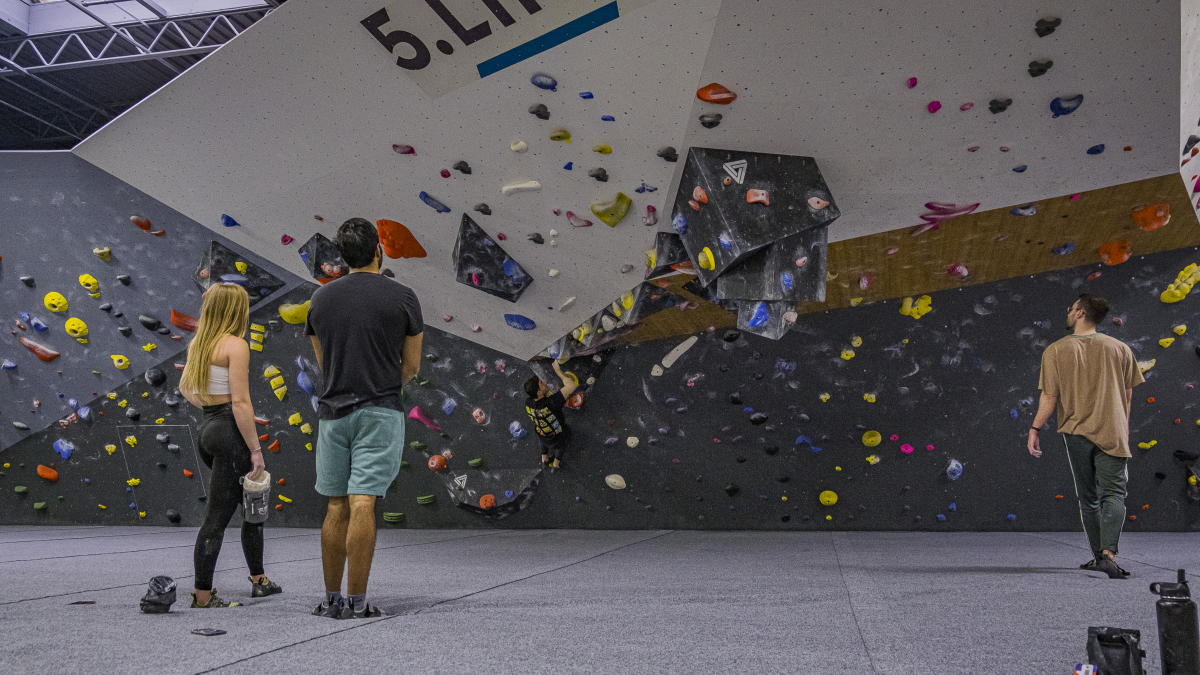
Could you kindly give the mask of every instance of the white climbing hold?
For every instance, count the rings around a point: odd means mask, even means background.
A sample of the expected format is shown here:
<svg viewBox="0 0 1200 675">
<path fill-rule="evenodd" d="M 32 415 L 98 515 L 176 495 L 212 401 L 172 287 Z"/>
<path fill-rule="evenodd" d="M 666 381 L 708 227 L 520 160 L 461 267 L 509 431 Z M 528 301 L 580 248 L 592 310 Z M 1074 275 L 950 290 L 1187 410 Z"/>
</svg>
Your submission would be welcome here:
<svg viewBox="0 0 1200 675">
<path fill-rule="evenodd" d="M 576 300 L 576 296 L 570 296 L 561 303 L 560 304 L 559 311 L 561 312 L 565 311 L 574 304 Z"/>
<path fill-rule="evenodd" d="M 529 146 L 524 140 L 513 141 L 510 145 L 510 150 L 517 153 L 523 153 L 527 151 Z"/>
<path fill-rule="evenodd" d="M 549 236 L 553 238 L 553 237 L 557 237 L 559 233 L 558 232 L 557 230 L 553 228 L 549 230 Z"/>
<path fill-rule="evenodd" d="M 558 243 L 556 239 L 551 239 L 549 243 L 551 247 L 556 247 Z"/>
<path fill-rule="evenodd" d="M 502 194 L 509 195 L 520 192 L 541 190 L 542 184 L 536 180 L 525 180 L 504 185 L 501 189 Z"/>
<path fill-rule="evenodd" d="M 626 439 L 626 443 L 629 448 L 636 448 L 639 444 L 639 440 L 636 436 L 631 436 Z"/>
<path fill-rule="evenodd" d="M 698 340 L 698 336 L 691 336 L 671 350 L 661 361 L 663 368 L 669 368 L 687 351 L 696 344 Z"/>
<path fill-rule="evenodd" d="M 607 486 L 615 490 L 625 489 L 627 485 L 624 478 L 618 474 L 610 474 L 604 479 Z"/>
<path fill-rule="evenodd" d="M 586 384 L 590 386 L 595 384 L 596 380 L 596 379 L 593 375 L 592 377 L 588 377 L 586 381 Z"/>
<path fill-rule="evenodd" d="M 560 272 L 559 270 L 552 268 L 550 268 L 547 273 L 549 277 L 553 278 L 559 276 Z"/>
<path fill-rule="evenodd" d="M 651 375 L 655 377 L 661 376 L 665 372 L 661 365 L 655 364 L 651 370 Z"/>
</svg>

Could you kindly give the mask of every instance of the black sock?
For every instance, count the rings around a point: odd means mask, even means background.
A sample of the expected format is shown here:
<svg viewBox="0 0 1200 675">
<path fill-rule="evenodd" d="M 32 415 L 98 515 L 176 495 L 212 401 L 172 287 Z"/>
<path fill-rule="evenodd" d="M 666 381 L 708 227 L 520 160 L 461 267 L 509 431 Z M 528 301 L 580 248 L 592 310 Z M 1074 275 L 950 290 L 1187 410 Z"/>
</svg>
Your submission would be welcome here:
<svg viewBox="0 0 1200 675">
<path fill-rule="evenodd" d="M 365 593 L 361 594 L 347 596 L 347 601 L 354 611 L 360 611 L 366 607 L 365 598 Z"/>
</svg>

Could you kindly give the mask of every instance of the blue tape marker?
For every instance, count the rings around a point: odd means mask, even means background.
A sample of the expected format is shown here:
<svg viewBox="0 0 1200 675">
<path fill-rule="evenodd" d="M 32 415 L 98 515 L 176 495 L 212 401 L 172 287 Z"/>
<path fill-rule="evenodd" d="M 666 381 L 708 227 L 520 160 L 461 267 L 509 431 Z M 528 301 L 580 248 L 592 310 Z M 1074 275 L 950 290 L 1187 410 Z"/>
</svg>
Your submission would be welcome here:
<svg viewBox="0 0 1200 675">
<path fill-rule="evenodd" d="M 614 1 L 531 40 L 478 64 L 477 70 L 481 78 L 486 77 L 530 58 L 581 35 L 595 28 L 619 18 L 618 2 Z"/>
</svg>

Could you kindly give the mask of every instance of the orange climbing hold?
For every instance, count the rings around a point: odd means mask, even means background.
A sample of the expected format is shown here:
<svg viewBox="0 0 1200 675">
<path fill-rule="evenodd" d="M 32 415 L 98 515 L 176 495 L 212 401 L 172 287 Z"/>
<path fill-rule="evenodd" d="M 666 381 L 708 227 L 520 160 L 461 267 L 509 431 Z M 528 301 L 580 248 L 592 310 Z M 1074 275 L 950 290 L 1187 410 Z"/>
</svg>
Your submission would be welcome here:
<svg viewBox="0 0 1200 675">
<path fill-rule="evenodd" d="M 58 472 L 53 468 L 39 464 L 36 469 L 37 475 L 46 480 L 51 482 L 55 482 L 58 480 L 59 476 Z"/>
<path fill-rule="evenodd" d="M 1152 397 L 1147 397 L 1146 402 L 1149 403 L 1153 403 L 1156 401 L 1156 397 L 1150 396 Z"/>
<path fill-rule="evenodd" d="M 170 320 L 171 324 L 183 331 L 192 332 L 196 331 L 197 322 L 196 318 L 172 309 L 170 313 Z"/>
<path fill-rule="evenodd" d="M 399 222 L 385 219 L 376 220 L 377 229 L 380 242 L 383 246 L 384 254 L 390 258 L 423 258 L 427 256 L 426 251 L 407 227 Z"/>
<path fill-rule="evenodd" d="M 1054 498 L 1057 500 L 1061 500 L 1064 499 L 1064 495 L 1060 494 L 1056 494 Z"/>
<path fill-rule="evenodd" d="M 259 436 L 259 440 L 264 442 L 268 440 L 269 436 L 269 434 L 263 434 Z"/>
<path fill-rule="evenodd" d="M 51 348 L 24 337 L 19 337 L 20 343 L 36 355 L 38 359 L 44 362 L 51 362 L 58 358 L 61 354 L 57 351 Z"/>
<path fill-rule="evenodd" d="M 737 99 L 737 94 L 720 84 L 715 82 L 706 85 L 697 90 L 696 95 L 700 100 L 710 103 L 722 105 L 728 105 Z"/>
<path fill-rule="evenodd" d="M 152 224 L 148 219 L 140 215 L 134 215 L 129 218 L 133 224 L 144 231 L 149 232 L 151 231 Z"/>
<path fill-rule="evenodd" d="M 284 510 L 283 509 L 283 504 L 281 503 L 275 505 L 275 510 L 280 511 Z"/>
<path fill-rule="evenodd" d="M 194 472 L 190 470 L 186 469 L 182 470 L 184 476 L 190 478 L 194 477 Z"/>
<path fill-rule="evenodd" d="M 695 186 L 692 195 L 695 201 L 701 204 L 708 204 L 709 199 L 706 191 L 700 186 Z"/>
<path fill-rule="evenodd" d="M 1170 205 L 1167 201 L 1162 203 L 1152 204 L 1136 210 L 1132 211 L 1132 218 L 1135 224 L 1143 231 L 1152 231 L 1165 226 L 1170 222 Z"/>
<path fill-rule="evenodd" d="M 438 454 L 430 457 L 427 463 L 429 469 L 436 472 L 440 472 L 446 468 L 446 461 L 444 456 Z"/>
<path fill-rule="evenodd" d="M 271 452 L 276 453 L 280 452 L 280 442 L 278 439 L 269 444 L 268 448 Z"/>
<path fill-rule="evenodd" d="M 756 189 L 748 189 L 746 195 L 746 203 L 760 203 L 767 206 L 770 205 L 768 190 Z"/>
<path fill-rule="evenodd" d="M 480 508 L 485 509 L 489 509 L 494 507 L 496 503 L 495 495 L 488 493 L 490 494 L 485 494 L 480 497 L 479 504 Z"/>
<path fill-rule="evenodd" d="M 285 480 L 284 478 L 280 478 L 277 482 L 278 485 L 285 485 Z"/>
<path fill-rule="evenodd" d="M 1132 246 L 1130 241 L 1117 241 L 1101 245 L 1098 249 L 1101 261 L 1104 265 L 1113 266 L 1120 264 L 1129 260 L 1132 254 Z"/>
</svg>

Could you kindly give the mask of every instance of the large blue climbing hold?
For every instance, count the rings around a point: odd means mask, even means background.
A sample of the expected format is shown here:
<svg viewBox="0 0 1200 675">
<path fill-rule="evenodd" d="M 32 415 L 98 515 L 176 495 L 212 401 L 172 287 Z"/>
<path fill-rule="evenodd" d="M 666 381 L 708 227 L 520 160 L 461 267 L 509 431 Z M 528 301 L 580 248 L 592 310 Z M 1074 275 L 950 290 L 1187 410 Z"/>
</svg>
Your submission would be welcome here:
<svg viewBox="0 0 1200 675">
<path fill-rule="evenodd" d="M 49 330 L 49 326 L 45 322 L 36 316 L 31 318 L 29 321 L 30 326 L 34 328 L 37 332 L 45 332 Z"/>
<path fill-rule="evenodd" d="M 509 432 L 512 437 L 518 439 L 525 437 L 528 433 L 524 426 L 518 421 L 513 420 L 508 427 Z"/>
<path fill-rule="evenodd" d="M 515 282 L 520 283 L 525 277 L 524 271 L 521 267 L 515 260 L 508 258 L 503 262 L 503 270 L 505 275 L 513 279 Z"/>
<path fill-rule="evenodd" d="M 1101 143 L 1090 147 L 1086 150 L 1087 154 L 1092 155 L 1097 155 L 1103 153 L 1105 149 L 1105 144 Z"/>
<path fill-rule="evenodd" d="M 531 319 L 523 315 L 517 314 L 504 314 L 505 321 L 509 326 L 518 330 L 532 330 L 536 328 L 536 323 Z"/>
<path fill-rule="evenodd" d="M 601 118 L 602 121 L 610 122 L 614 122 L 615 121 L 615 117 L 611 115 L 602 115 Z"/>
<path fill-rule="evenodd" d="M 548 74 L 539 72 L 531 76 L 530 81 L 533 85 L 539 88 L 551 91 L 556 91 L 557 85 L 557 80 L 552 76 Z"/>
<path fill-rule="evenodd" d="M 1080 107 L 1083 101 L 1083 94 L 1070 97 L 1058 97 L 1052 100 L 1050 104 L 1050 109 L 1054 118 L 1070 114 Z"/>
<path fill-rule="evenodd" d="M 314 395 L 314 386 L 312 381 L 307 372 L 301 370 L 296 377 L 297 384 L 303 391 L 311 396 Z"/>
<path fill-rule="evenodd" d="M 426 204 L 437 211 L 439 213 L 447 213 L 451 211 L 451 209 L 424 191 L 419 192 L 419 198 Z"/>
<path fill-rule="evenodd" d="M 75 414 L 79 420 L 84 421 L 89 421 L 91 418 L 91 411 L 90 407 L 86 406 L 82 406 L 77 409 Z"/>
<path fill-rule="evenodd" d="M 789 291 L 793 290 L 794 286 L 794 279 L 793 275 L 789 272 L 785 272 L 781 274 L 781 285 L 784 290 Z"/>
<path fill-rule="evenodd" d="M 766 324 L 769 318 L 769 310 L 766 302 L 760 301 L 755 307 L 751 316 L 747 323 L 748 326 L 756 328 L 761 327 Z"/>
<path fill-rule="evenodd" d="M 6 358 L 0 363 L 0 368 L 6 371 L 11 371 L 17 369 L 17 364 L 10 359 Z"/>
<path fill-rule="evenodd" d="M 220 218 L 221 222 L 224 227 L 236 227 L 241 225 L 235 219 L 230 216 L 226 214 L 221 214 Z"/>
<path fill-rule="evenodd" d="M 53 448 L 55 452 L 57 452 L 64 461 L 68 460 L 75 448 L 74 444 L 64 439 L 59 438 L 53 444 Z"/>
<path fill-rule="evenodd" d="M 684 236 L 687 230 L 687 222 L 682 213 L 677 213 L 673 218 L 672 223 L 677 234 L 681 236 Z"/>
</svg>

